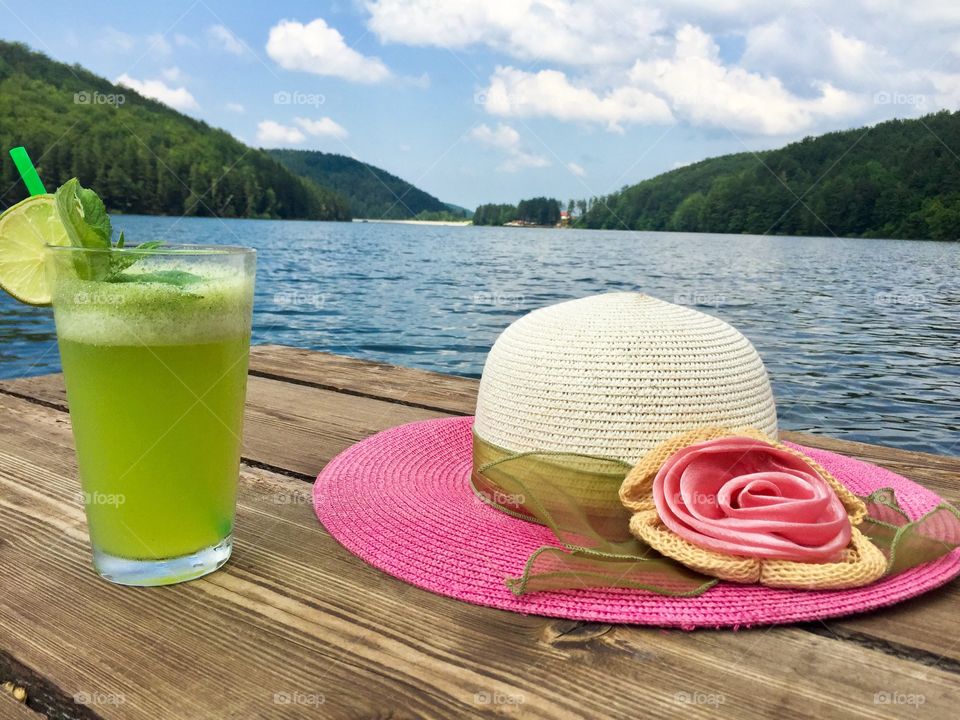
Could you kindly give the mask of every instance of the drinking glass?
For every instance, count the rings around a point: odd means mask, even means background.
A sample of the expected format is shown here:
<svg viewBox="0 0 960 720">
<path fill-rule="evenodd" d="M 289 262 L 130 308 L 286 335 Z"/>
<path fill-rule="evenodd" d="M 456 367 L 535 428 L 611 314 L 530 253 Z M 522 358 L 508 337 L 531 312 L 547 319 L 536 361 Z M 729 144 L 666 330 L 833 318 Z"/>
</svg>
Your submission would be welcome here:
<svg viewBox="0 0 960 720">
<path fill-rule="evenodd" d="M 256 251 L 245 247 L 201 246 L 165 246 L 152 250 L 48 247 L 47 268 L 95 570 L 109 581 L 128 585 L 163 585 L 194 579 L 220 568 L 231 555 L 251 328 Z"/>
</svg>

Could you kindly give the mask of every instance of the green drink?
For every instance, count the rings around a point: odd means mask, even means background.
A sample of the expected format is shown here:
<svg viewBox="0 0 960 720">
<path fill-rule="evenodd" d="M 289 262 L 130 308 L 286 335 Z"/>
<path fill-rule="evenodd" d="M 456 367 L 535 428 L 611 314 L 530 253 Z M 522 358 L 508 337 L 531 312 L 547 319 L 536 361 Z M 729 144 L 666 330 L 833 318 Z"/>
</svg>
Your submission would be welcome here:
<svg viewBox="0 0 960 720">
<path fill-rule="evenodd" d="M 252 250 L 209 246 L 160 248 L 145 252 L 133 250 L 93 250 L 69 246 L 48 248 L 48 274 L 95 566 L 103 577 L 122 584 L 159 585 L 191 579 L 215 570 L 229 558 L 234 517 L 249 347 L 255 255 Z M 119 257 L 129 261 L 107 273 L 101 266 Z"/>
</svg>

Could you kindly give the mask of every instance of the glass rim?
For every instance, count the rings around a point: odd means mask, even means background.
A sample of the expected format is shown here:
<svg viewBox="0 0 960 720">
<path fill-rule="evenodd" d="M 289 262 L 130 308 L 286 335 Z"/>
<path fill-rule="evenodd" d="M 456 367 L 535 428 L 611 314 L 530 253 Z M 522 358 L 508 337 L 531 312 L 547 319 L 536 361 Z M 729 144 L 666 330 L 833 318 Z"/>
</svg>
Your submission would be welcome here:
<svg viewBox="0 0 960 720">
<path fill-rule="evenodd" d="M 181 257 L 186 256 L 232 256 L 255 255 L 256 249 L 243 246 L 207 244 L 165 244 L 161 246 L 142 250 L 138 250 L 139 246 L 92 248 L 69 245 L 57 245 L 45 244 L 46 250 L 57 254 L 92 254 L 115 253 L 160 256 L 168 255 Z"/>
</svg>

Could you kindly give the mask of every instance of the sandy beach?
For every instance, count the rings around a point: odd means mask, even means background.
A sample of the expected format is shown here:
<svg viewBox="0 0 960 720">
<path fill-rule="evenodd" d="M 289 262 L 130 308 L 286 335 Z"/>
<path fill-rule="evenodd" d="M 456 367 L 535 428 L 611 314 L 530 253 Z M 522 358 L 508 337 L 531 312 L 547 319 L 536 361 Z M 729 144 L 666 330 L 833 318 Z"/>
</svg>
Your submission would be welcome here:
<svg viewBox="0 0 960 720">
<path fill-rule="evenodd" d="M 441 221 L 390 219 L 368 219 L 354 218 L 352 222 L 359 223 L 388 223 L 395 224 L 418 225 L 449 226 L 465 226 L 472 225 L 472 221 L 468 220 L 458 221 Z"/>
</svg>

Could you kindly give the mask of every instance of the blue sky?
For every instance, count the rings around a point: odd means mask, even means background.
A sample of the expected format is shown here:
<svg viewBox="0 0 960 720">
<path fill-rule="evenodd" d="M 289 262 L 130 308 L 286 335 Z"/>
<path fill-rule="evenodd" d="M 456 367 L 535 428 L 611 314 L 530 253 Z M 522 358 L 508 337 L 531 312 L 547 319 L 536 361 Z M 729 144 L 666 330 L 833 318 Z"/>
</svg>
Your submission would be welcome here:
<svg viewBox="0 0 960 720">
<path fill-rule="evenodd" d="M 960 105 L 960 4 L 924 0 L 907 5 L 890 0 L 771 2 L 755 0 L 677 0 L 669 4 L 627 0 L 486 0 L 398 0 L 244 3 L 203 0 L 180 2 L 15 3 L 0 0 L 0 35 L 140 90 L 257 146 L 315 149 L 346 154 L 385 168 L 449 202 L 468 206 L 544 194 L 565 198 L 597 195 L 711 155 L 778 146 L 806 135 L 919 114 Z"/>
</svg>

